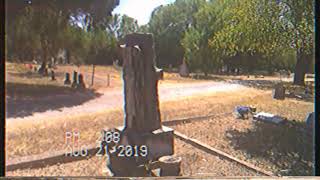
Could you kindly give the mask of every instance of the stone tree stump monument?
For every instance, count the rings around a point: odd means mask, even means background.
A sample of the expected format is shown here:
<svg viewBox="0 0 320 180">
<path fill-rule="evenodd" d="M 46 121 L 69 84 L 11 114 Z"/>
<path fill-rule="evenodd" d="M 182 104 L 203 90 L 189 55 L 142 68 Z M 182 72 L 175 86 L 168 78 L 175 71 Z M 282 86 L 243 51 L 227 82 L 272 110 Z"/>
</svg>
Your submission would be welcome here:
<svg viewBox="0 0 320 180">
<path fill-rule="evenodd" d="M 123 74 L 125 97 L 125 111 L 126 115 L 125 120 L 125 126 L 126 130 L 133 130 L 139 132 L 151 132 L 160 128 L 161 128 L 160 112 L 159 107 L 157 85 L 157 76 L 154 63 L 154 52 L 152 35 L 132 34 L 125 37 L 125 45 L 123 54 L 124 58 L 123 69 Z"/>
<path fill-rule="evenodd" d="M 159 106 L 158 93 L 158 78 L 155 66 L 155 54 L 152 34 L 141 34 L 135 33 L 130 34 L 125 37 L 124 45 L 121 45 L 122 49 L 123 61 L 124 105 L 125 116 L 124 119 L 124 126 L 111 130 L 105 130 L 105 132 L 118 132 L 120 135 L 120 141 L 115 144 L 107 144 L 109 157 L 108 167 L 115 176 L 150 176 L 150 171 L 146 167 L 156 161 L 163 156 L 173 155 L 173 130 L 167 127 L 162 126 Z M 128 153 L 127 149 L 132 149 L 135 153 Z M 139 150 L 143 150 L 143 153 L 139 153 Z"/>
</svg>

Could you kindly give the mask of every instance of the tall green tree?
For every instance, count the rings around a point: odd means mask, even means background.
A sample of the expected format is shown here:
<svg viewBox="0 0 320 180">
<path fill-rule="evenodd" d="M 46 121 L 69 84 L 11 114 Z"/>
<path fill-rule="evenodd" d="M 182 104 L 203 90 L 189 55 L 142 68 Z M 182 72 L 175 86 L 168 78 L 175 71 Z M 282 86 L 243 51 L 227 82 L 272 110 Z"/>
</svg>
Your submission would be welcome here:
<svg viewBox="0 0 320 180">
<path fill-rule="evenodd" d="M 80 18 L 84 18 L 87 25 L 88 30 L 95 28 L 103 27 L 103 21 L 104 23 L 109 15 L 110 17 L 112 9 L 119 4 L 119 0 L 88 0 L 66 1 L 62 1 L 54 0 L 50 1 L 40 0 L 31 0 L 27 1 L 19 0 L 13 0 L 7 2 L 7 16 L 8 20 L 7 25 L 8 29 L 7 29 L 9 48 L 9 54 L 20 54 L 19 50 L 21 47 L 16 48 L 16 44 L 22 43 L 24 48 L 30 47 L 31 48 L 36 47 L 25 41 L 21 41 L 29 38 L 24 36 L 30 36 L 34 39 L 34 43 L 40 46 L 40 52 L 42 52 L 42 59 L 45 65 L 48 59 L 56 53 L 61 48 L 69 48 L 64 45 L 70 39 L 65 39 L 65 31 L 68 26 L 69 25 L 75 22 Z M 16 29 L 22 29 L 27 26 L 28 32 L 16 31 Z M 22 22 L 17 24 L 14 22 Z M 18 39 L 14 37 L 20 37 Z"/>
<path fill-rule="evenodd" d="M 150 32 L 154 35 L 156 51 L 156 60 L 158 65 L 162 66 L 168 66 L 169 64 L 176 65 L 181 64 L 184 54 L 184 50 L 181 44 L 181 40 L 183 39 L 184 33 L 194 22 L 194 15 L 198 10 L 200 8 L 201 4 L 205 3 L 205 0 L 177 0 L 172 4 L 164 6 L 160 6 L 153 11 L 150 20 L 148 24 Z"/>
<path fill-rule="evenodd" d="M 125 35 L 139 31 L 139 26 L 137 20 L 126 15 L 114 14 L 108 24 L 107 28 L 108 32 L 118 39 L 118 40 L 123 39 Z"/>
<path fill-rule="evenodd" d="M 283 10 L 282 14 L 287 26 L 287 31 L 291 33 L 287 36 L 290 41 L 291 47 L 295 49 L 296 53 L 296 58 L 297 58 L 296 62 L 294 80 L 294 84 L 300 85 L 304 85 L 304 78 L 307 71 L 313 63 L 314 31 L 314 5 L 313 0 L 293 1 L 295 0 L 282 0 L 278 3 L 282 6 Z"/>
<path fill-rule="evenodd" d="M 270 66 L 278 54 L 283 54 L 288 48 L 287 33 L 284 24 L 280 21 L 281 7 L 276 2 L 267 0 L 257 1 L 259 0 L 245 0 L 239 1 L 235 0 L 231 0 L 232 4 L 227 6 L 223 12 L 227 15 L 223 19 L 223 28 L 212 37 L 210 41 L 210 46 L 213 50 L 221 53 L 221 57 L 225 59 L 231 59 L 234 61 L 240 61 L 242 58 L 231 58 L 234 57 L 261 57 L 260 62 L 263 58 Z M 244 58 L 247 59 L 246 65 L 248 65 L 257 63 L 257 59 L 253 58 Z M 270 71 L 272 67 L 268 67 Z M 248 62 L 249 60 L 253 62 Z"/>
<path fill-rule="evenodd" d="M 209 39 L 222 29 L 222 21 L 224 9 L 227 3 L 223 1 L 213 1 L 202 4 L 201 8 L 194 15 L 194 22 L 191 27 L 188 28 L 181 43 L 183 47 L 185 52 L 184 56 L 188 63 L 191 69 L 198 69 L 203 71 L 206 75 L 210 72 L 212 72 L 218 68 L 221 64 L 221 60 L 217 51 L 214 51 L 209 45 Z"/>
</svg>

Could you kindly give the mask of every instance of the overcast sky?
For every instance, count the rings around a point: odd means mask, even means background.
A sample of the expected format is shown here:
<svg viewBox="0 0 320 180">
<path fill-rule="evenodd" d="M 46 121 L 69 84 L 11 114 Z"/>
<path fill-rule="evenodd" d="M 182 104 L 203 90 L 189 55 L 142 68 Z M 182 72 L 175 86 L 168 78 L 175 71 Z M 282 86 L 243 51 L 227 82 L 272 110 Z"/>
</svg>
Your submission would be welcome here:
<svg viewBox="0 0 320 180">
<path fill-rule="evenodd" d="M 122 15 L 125 14 L 129 16 L 138 20 L 138 24 L 141 25 L 147 24 L 148 23 L 152 12 L 154 8 L 158 7 L 160 5 L 165 5 L 173 2 L 176 0 L 120 0 L 120 4 L 114 9 L 113 13 L 117 13 Z"/>
</svg>

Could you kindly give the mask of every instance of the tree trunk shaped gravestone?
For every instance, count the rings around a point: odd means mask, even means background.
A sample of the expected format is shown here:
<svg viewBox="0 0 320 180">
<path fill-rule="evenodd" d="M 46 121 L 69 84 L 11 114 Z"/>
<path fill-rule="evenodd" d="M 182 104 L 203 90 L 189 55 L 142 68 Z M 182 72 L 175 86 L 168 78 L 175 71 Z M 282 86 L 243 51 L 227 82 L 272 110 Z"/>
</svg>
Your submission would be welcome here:
<svg viewBox="0 0 320 180">
<path fill-rule="evenodd" d="M 153 38 L 151 34 L 146 35 L 142 34 L 131 34 L 125 37 L 126 47 L 124 53 L 123 76 L 125 92 L 125 128 L 129 130 L 132 129 L 139 132 L 151 132 L 154 130 L 161 128 L 160 112 L 159 108 L 157 84 L 158 80 L 154 62 L 155 62 L 154 54 L 155 54 L 153 46 Z"/>
<path fill-rule="evenodd" d="M 124 108 L 125 114 L 124 123 L 124 127 L 119 127 L 112 131 L 120 132 L 120 141 L 115 145 L 107 144 L 108 148 L 109 160 L 107 164 L 111 172 L 116 176 L 150 176 L 150 171 L 146 168 L 145 168 L 148 162 L 157 161 L 159 157 L 171 155 L 173 154 L 173 130 L 167 127 L 161 125 L 161 120 L 159 107 L 157 83 L 158 83 L 158 78 L 155 66 L 155 54 L 152 34 L 143 34 L 133 33 L 135 34 L 130 34 L 125 37 L 125 45 L 121 45 L 123 56 L 123 70 L 124 94 L 124 100 L 125 104 Z M 136 154 L 131 156 L 127 153 L 122 156 L 120 146 L 124 146 L 125 148 L 138 149 L 142 147 L 146 148 L 148 153 L 142 154 L 134 150 Z M 114 148 L 117 151 L 109 151 Z"/>
</svg>

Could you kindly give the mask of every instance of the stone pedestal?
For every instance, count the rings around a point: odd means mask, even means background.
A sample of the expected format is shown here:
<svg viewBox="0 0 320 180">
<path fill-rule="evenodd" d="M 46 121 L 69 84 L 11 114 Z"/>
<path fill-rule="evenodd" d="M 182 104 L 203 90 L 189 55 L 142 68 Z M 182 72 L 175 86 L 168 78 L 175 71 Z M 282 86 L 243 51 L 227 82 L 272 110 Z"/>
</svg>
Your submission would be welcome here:
<svg viewBox="0 0 320 180">
<path fill-rule="evenodd" d="M 113 130 L 121 134 L 120 138 L 120 142 L 117 144 L 108 144 L 108 149 L 109 161 L 107 165 L 110 170 L 116 175 L 123 176 L 125 175 L 130 176 L 149 176 L 149 172 L 145 169 L 145 165 L 151 162 L 157 161 L 160 157 L 165 156 L 173 155 L 174 151 L 174 145 L 173 147 L 174 140 L 173 133 L 173 129 L 164 126 L 160 129 L 154 131 L 150 133 L 143 133 L 143 134 L 132 131 L 125 131 L 123 125 L 122 127 L 118 127 Z M 147 155 L 143 157 L 140 153 L 136 153 L 137 155 L 132 154 L 131 156 L 127 156 L 126 154 L 121 152 L 122 150 L 121 146 L 128 147 L 132 149 L 136 146 L 139 147 L 143 146 L 147 147 Z M 105 128 L 105 132 L 111 131 Z M 124 156 L 121 155 L 124 154 Z"/>
</svg>

